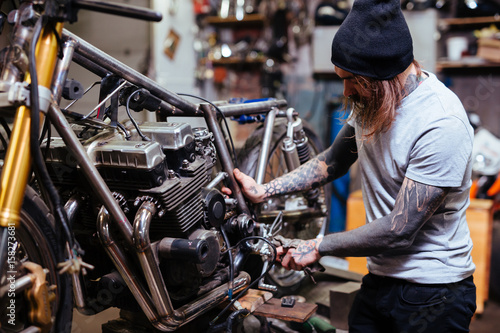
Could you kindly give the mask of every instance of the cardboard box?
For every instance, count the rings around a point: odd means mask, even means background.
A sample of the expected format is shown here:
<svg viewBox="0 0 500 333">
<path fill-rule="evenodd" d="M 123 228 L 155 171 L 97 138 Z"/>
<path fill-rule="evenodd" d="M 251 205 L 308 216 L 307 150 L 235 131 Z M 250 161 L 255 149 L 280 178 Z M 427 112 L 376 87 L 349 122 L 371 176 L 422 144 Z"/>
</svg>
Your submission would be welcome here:
<svg viewBox="0 0 500 333">
<path fill-rule="evenodd" d="M 478 49 L 477 56 L 486 60 L 494 62 L 500 62 L 500 40 L 491 38 L 480 38 L 478 41 Z"/>
</svg>

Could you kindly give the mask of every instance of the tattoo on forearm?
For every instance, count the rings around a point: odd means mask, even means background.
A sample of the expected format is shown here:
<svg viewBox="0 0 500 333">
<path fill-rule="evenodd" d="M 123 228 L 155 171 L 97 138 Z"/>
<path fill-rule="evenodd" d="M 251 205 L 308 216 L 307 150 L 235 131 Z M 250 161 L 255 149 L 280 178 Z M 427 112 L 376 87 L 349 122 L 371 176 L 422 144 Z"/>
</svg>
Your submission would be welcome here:
<svg viewBox="0 0 500 333">
<path fill-rule="evenodd" d="M 295 259 L 296 257 L 296 262 L 300 262 L 304 257 L 314 252 L 318 244 L 318 240 L 314 239 L 312 239 L 300 244 L 296 249 L 292 255 Z"/>
<path fill-rule="evenodd" d="M 309 189 L 313 187 L 317 187 L 324 183 L 328 176 L 327 174 L 327 168 L 324 156 L 320 154 L 305 164 L 295 170 L 276 179 L 275 179 L 264 185 L 266 196 L 273 196 L 285 193 L 295 192 Z"/>
<path fill-rule="evenodd" d="M 445 189 L 418 183 L 406 178 L 403 183 L 401 190 L 402 192 L 395 202 L 394 213 L 391 223 L 391 230 L 399 233 L 403 232 L 409 221 L 416 218 L 416 216 L 409 216 L 416 214 L 421 216 L 417 217 L 421 220 L 427 220 L 442 203 L 447 193 Z M 416 211 L 410 212 L 407 206 L 417 202 Z"/>
</svg>

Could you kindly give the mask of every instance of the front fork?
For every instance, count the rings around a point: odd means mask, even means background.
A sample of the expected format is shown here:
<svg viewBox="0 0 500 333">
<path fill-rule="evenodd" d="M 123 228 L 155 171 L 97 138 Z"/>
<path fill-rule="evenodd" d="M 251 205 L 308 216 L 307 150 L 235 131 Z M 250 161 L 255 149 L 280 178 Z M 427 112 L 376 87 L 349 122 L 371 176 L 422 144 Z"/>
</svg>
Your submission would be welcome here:
<svg viewBox="0 0 500 333">
<path fill-rule="evenodd" d="M 0 271 L 5 272 L 3 265 L 7 265 L 6 255 L 7 245 L 3 241 L 9 230 L 15 230 L 20 224 L 20 214 L 26 187 L 31 170 L 30 130 L 31 122 L 31 109 L 26 106 L 19 106 L 15 114 L 13 126 L 2 169 L 0 181 L 0 229 L 2 233 L 2 239 L 0 255 Z M 63 23 L 56 23 L 54 27 L 50 23 L 43 28 L 37 44 L 35 54 L 38 84 L 47 89 L 51 89 L 52 78 L 57 60 L 58 42 L 54 32 L 61 36 Z M 50 307 L 47 300 L 38 305 L 43 304 L 43 319 L 35 313 L 30 322 L 37 323 L 46 323 L 47 313 L 50 319 Z M 26 72 L 24 82 L 31 83 L 30 73 Z M 41 120 L 43 120 L 43 114 L 40 114 Z M 40 282 L 45 285 L 44 281 Z"/>
<path fill-rule="evenodd" d="M 25 189 L 31 169 L 30 133 L 31 117 L 31 111 L 29 107 L 24 106 L 20 106 L 15 115 L 10 142 L 6 153 L 0 181 L 0 227 L 6 227 L 11 226 L 15 227 L 19 226 L 20 217 L 19 213 L 22 205 Z M 38 82 L 40 86 L 50 89 L 57 58 L 58 44 L 53 28 L 48 25 L 42 29 L 42 32 L 37 45 L 35 53 Z M 55 26 L 55 31 L 60 35 L 62 31 L 63 24 L 58 22 Z M 25 82 L 30 82 L 31 78 L 30 73 L 26 73 L 25 78 Z M 40 114 L 41 120 L 43 120 L 44 115 Z"/>
</svg>

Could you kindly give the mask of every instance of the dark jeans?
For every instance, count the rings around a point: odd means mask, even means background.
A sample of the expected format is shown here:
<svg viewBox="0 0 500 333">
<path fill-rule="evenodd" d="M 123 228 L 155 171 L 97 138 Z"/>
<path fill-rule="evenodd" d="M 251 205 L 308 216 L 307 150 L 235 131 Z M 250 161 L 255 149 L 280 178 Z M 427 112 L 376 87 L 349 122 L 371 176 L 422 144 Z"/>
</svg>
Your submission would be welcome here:
<svg viewBox="0 0 500 333">
<path fill-rule="evenodd" d="M 444 284 L 417 284 L 398 279 L 378 276 L 370 273 L 363 278 L 361 289 L 356 296 L 349 317 L 349 332 L 371 333 L 375 332 L 386 333 L 390 332 L 399 333 L 421 333 L 435 332 L 439 333 L 460 332 L 469 332 L 469 325 L 476 308 L 476 289 L 472 276 L 456 283 Z"/>
</svg>

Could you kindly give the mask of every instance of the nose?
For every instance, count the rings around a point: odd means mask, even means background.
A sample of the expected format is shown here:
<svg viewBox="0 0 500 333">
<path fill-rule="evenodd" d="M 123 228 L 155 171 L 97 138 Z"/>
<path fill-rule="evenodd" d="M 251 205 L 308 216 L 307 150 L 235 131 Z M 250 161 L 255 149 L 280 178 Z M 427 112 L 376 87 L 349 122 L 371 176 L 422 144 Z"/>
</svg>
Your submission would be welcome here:
<svg viewBox="0 0 500 333">
<path fill-rule="evenodd" d="M 349 97 L 353 95 L 357 94 L 357 92 L 354 87 L 354 84 L 349 80 L 344 80 L 344 87 L 343 94 L 345 97 Z"/>
</svg>

